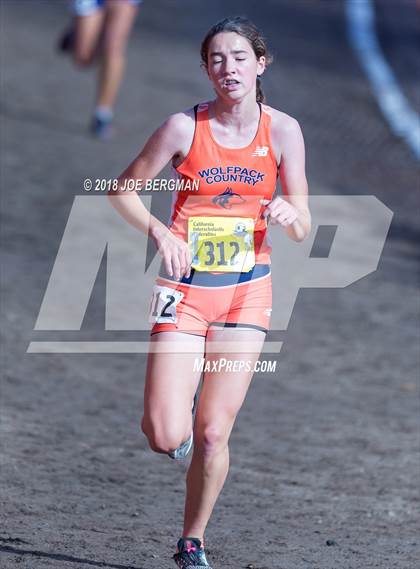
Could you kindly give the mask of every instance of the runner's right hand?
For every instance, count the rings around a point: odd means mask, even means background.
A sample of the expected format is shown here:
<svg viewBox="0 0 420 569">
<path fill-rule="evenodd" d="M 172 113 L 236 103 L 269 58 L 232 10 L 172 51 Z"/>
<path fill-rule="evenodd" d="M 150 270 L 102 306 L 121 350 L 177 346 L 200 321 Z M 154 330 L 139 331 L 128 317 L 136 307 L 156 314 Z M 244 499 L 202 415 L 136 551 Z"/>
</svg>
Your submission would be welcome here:
<svg viewBox="0 0 420 569">
<path fill-rule="evenodd" d="M 187 279 L 190 276 L 192 259 L 188 244 L 184 241 L 175 236 L 166 228 L 154 228 L 151 232 L 154 238 L 160 254 L 164 262 L 165 269 L 169 275 L 174 277 L 176 280 L 180 280 L 184 275 Z"/>
</svg>

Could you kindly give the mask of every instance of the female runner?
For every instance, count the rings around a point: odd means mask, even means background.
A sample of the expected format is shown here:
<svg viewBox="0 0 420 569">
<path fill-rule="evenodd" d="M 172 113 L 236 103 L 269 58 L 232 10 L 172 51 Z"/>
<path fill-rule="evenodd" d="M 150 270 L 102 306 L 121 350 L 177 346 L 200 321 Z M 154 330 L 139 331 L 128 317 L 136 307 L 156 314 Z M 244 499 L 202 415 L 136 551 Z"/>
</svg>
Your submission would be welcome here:
<svg viewBox="0 0 420 569">
<path fill-rule="evenodd" d="M 245 398 L 269 325 L 271 309 L 270 247 L 266 239 L 267 222 L 281 225 L 291 240 L 302 241 L 309 234 L 311 224 L 305 166 L 303 137 L 297 121 L 286 114 L 265 105 L 259 79 L 270 61 L 264 40 L 256 27 L 247 19 L 236 17 L 221 21 L 208 31 L 201 48 L 202 64 L 215 90 L 216 99 L 171 116 L 151 137 L 139 155 L 121 176 L 118 191 L 109 194 L 112 203 L 128 222 L 154 238 L 164 262 L 153 292 L 150 315 L 153 323 L 145 386 L 143 429 L 153 450 L 177 458 L 184 458 L 193 445 L 194 449 L 186 480 L 186 495 L 183 531 L 173 558 L 179 568 L 186 569 L 209 567 L 204 550 L 204 532 L 228 472 L 229 458 L 228 440 L 237 415 Z M 153 179 L 170 160 L 183 182 L 199 180 L 199 189 L 176 193 L 168 226 L 151 216 L 135 193 L 122 191 L 127 179 Z M 205 355 L 211 369 L 205 369 L 199 400 L 195 397 L 201 374 L 193 363 Z M 273 196 L 279 174 L 281 178 L 284 198 Z M 231 362 L 230 370 L 212 366 L 228 356 Z M 197 406 L 194 424 L 191 413 L 193 403 Z M 161 348 L 169 343 L 174 347 L 171 353 Z"/>
<path fill-rule="evenodd" d="M 81 67 L 87 67 L 93 64 L 97 56 L 99 57 L 99 70 L 95 106 L 91 124 L 91 133 L 100 138 L 104 139 L 111 136 L 114 105 L 120 86 L 124 72 L 128 39 L 138 11 L 138 7 L 142 0 L 72 0 L 74 19 L 72 27 L 64 35 L 60 42 L 60 50 L 65 51 L 72 50 L 74 62 Z"/>
</svg>

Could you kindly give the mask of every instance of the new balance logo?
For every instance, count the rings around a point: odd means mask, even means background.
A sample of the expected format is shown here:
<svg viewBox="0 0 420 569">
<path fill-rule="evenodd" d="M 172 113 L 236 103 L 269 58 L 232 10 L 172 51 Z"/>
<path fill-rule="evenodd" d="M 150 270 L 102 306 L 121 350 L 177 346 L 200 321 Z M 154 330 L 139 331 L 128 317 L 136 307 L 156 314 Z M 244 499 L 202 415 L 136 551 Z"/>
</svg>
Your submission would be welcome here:
<svg viewBox="0 0 420 569">
<path fill-rule="evenodd" d="M 264 157 L 268 155 L 269 147 L 265 146 L 257 146 L 255 150 L 252 155 L 253 156 L 255 156 Z"/>
</svg>

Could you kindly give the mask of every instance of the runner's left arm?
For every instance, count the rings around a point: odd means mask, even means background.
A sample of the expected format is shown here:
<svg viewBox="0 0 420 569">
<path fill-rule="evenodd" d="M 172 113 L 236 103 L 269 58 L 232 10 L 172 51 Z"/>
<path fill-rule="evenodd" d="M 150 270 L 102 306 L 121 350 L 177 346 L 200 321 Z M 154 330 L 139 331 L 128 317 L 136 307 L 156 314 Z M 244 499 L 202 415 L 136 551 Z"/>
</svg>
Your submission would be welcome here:
<svg viewBox="0 0 420 569">
<path fill-rule="evenodd" d="M 293 118 L 281 113 L 281 117 L 274 121 L 273 127 L 273 138 L 278 140 L 281 153 L 279 172 L 283 193 L 283 197 L 277 197 L 267 205 L 264 215 L 270 215 L 270 224 L 281 224 L 290 238 L 295 241 L 303 241 L 309 234 L 311 230 L 311 216 L 308 204 L 308 185 L 305 172 L 305 149 L 303 135 L 298 122 Z"/>
</svg>

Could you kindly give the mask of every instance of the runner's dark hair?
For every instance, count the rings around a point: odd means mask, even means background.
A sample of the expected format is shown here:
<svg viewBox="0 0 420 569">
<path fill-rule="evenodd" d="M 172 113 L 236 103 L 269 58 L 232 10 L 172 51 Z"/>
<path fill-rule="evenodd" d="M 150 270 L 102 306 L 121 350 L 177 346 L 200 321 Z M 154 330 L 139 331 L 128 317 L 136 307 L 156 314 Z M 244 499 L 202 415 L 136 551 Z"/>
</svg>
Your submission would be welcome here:
<svg viewBox="0 0 420 569">
<path fill-rule="evenodd" d="M 246 18 L 241 16 L 237 16 L 224 19 L 217 23 L 209 30 L 202 43 L 201 48 L 201 53 L 202 65 L 207 68 L 208 62 L 208 51 L 211 40 L 216 35 L 223 32 L 234 32 L 248 40 L 254 52 L 257 59 L 265 55 L 267 67 L 272 62 L 273 58 L 268 50 L 265 39 L 260 31 L 253 22 Z M 258 75 L 256 83 L 256 100 L 260 103 L 265 103 L 265 98 L 261 84 L 261 79 Z"/>
</svg>

